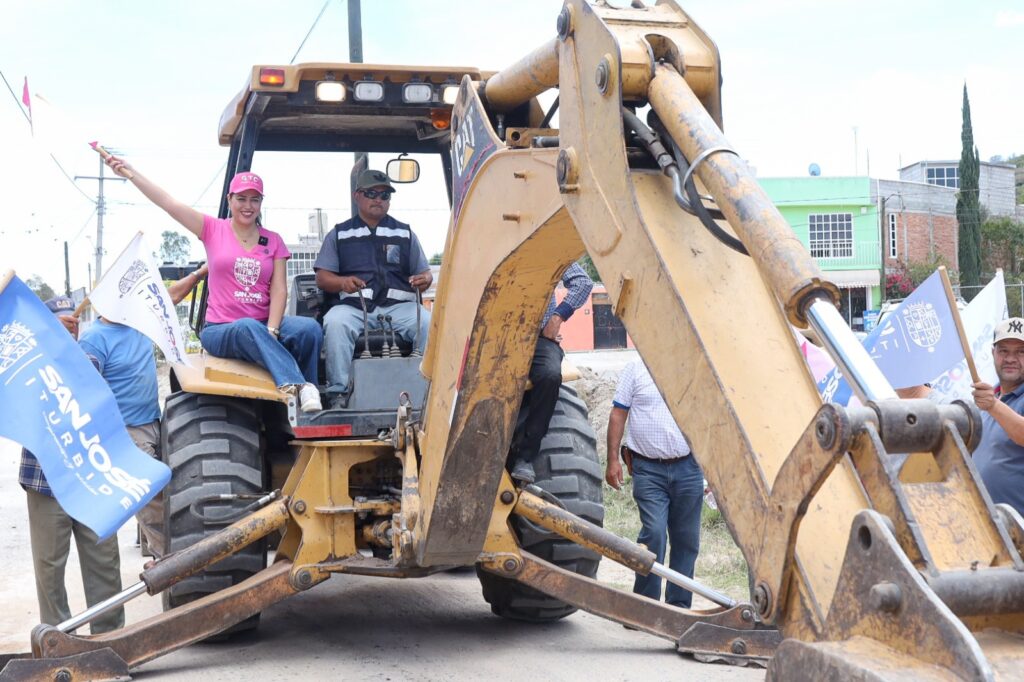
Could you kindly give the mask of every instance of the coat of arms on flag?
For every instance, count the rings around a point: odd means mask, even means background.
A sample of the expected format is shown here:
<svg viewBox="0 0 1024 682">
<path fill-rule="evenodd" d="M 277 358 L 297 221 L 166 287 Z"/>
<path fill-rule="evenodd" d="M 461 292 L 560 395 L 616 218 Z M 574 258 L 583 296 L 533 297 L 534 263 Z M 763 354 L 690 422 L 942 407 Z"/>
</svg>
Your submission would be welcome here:
<svg viewBox="0 0 1024 682">
<path fill-rule="evenodd" d="M 37 343 L 31 330 L 16 321 L 3 326 L 0 330 L 0 376 L 22 357 L 36 347 Z"/>
</svg>

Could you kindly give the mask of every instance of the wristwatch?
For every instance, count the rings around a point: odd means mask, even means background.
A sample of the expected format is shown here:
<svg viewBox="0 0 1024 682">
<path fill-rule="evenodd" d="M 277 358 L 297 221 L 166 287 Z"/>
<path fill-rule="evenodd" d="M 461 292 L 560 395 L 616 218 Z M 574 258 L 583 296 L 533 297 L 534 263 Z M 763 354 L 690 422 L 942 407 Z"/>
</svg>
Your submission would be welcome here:
<svg viewBox="0 0 1024 682">
<path fill-rule="evenodd" d="M 276 327 L 272 327 L 268 325 L 267 329 L 273 336 L 278 337 L 279 337 L 280 333 L 280 329 Z"/>
</svg>

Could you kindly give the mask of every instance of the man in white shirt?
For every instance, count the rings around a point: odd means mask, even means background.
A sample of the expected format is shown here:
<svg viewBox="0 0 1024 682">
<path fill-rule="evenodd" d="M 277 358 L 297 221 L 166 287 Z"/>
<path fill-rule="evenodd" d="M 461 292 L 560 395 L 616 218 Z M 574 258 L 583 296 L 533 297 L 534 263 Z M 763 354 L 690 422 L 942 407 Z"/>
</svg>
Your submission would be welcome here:
<svg viewBox="0 0 1024 682">
<path fill-rule="evenodd" d="M 701 509 L 704 488 L 702 471 L 692 455 L 685 437 L 676 424 L 643 361 L 636 360 L 625 367 L 619 379 L 609 419 L 607 438 L 608 454 L 606 482 L 618 490 L 624 481 L 619 452 L 633 478 L 633 495 L 640 514 L 642 527 L 637 541 L 656 554 L 658 563 L 665 563 L 666 546 L 670 547 L 668 567 L 692 578 L 699 548 Z M 647 576 L 637 574 L 633 589 L 635 593 L 657 600 L 662 597 L 661 578 L 652 574 Z M 690 609 L 693 594 L 677 585 L 668 584 L 664 600 L 671 605 Z M 629 430 L 623 441 L 628 416 Z"/>
</svg>

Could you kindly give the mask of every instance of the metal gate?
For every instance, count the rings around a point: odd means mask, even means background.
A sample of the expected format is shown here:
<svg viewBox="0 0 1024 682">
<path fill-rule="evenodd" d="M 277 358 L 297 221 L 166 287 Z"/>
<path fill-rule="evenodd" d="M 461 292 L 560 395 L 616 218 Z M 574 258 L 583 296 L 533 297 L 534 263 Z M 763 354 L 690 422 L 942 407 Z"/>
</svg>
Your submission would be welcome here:
<svg viewBox="0 0 1024 682">
<path fill-rule="evenodd" d="M 607 294 L 594 294 L 592 300 L 594 335 L 594 349 L 623 349 L 627 347 L 627 337 L 625 328 L 620 319 L 613 314 L 612 307 L 608 301 Z"/>
</svg>

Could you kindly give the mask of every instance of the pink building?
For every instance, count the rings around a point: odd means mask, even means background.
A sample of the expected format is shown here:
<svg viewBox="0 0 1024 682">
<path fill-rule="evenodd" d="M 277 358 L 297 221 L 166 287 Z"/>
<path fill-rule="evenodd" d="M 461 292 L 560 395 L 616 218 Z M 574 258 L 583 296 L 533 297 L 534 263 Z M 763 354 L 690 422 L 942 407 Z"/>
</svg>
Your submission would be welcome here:
<svg viewBox="0 0 1024 682">
<path fill-rule="evenodd" d="M 620 320 L 613 314 L 612 306 L 604 286 L 596 282 L 588 300 L 561 328 L 562 339 L 561 346 L 566 351 L 581 351 L 607 349 L 634 348 L 633 344 Z M 556 297 L 560 302 L 566 293 L 564 288 L 560 283 L 556 289 Z"/>
</svg>

